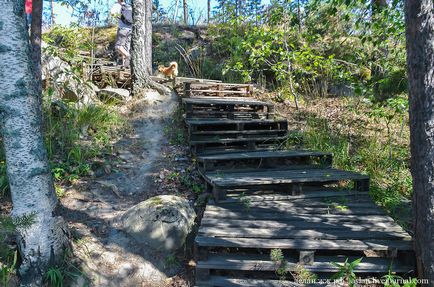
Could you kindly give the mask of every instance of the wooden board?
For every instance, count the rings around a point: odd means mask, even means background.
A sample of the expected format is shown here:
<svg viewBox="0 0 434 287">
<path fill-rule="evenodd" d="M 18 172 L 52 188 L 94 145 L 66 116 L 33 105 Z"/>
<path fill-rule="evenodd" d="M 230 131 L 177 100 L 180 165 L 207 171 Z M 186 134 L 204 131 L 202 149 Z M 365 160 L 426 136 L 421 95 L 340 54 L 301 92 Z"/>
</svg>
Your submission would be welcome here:
<svg viewBox="0 0 434 287">
<path fill-rule="evenodd" d="M 230 134 L 226 134 L 219 136 L 220 135 L 215 136 L 211 135 L 210 136 L 206 135 L 207 136 L 198 135 L 192 136 L 190 140 L 190 145 L 206 144 L 211 143 L 217 144 L 218 143 L 227 143 L 252 141 L 257 142 L 269 142 L 271 143 L 286 140 L 287 138 L 285 129 L 279 131 L 275 131 L 279 133 L 277 135 L 263 134 L 259 133 L 251 134 L 234 135 Z"/>
<path fill-rule="evenodd" d="M 182 101 L 185 104 L 201 104 L 218 105 L 216 104 L 223 105 L 263 105 L 267 106 L 272 105 L 272 104 L 257 100 L 255 98 L 241 97 L 227 97 L 223 98 L 217 97 L 194 97 L 190 98 L 183 98 Z"/>
<path fill-rule="evenodd" d="M 270 172 L 265 169 L 246 173 L 240 172 L 208 172 L 204 174 L 205 180 L 212 185 L 224 188 L 240 186 L 260 185 L 283 184 L 306 183 L 318 183 L 339 181 L 348 180 L 366 180 L 370 177 L 361 174 L 334 169 L 317 169 L 295 170 L 291 169 L 285 170 L 274 170 Z"/>
<path fill-rule="evenodd" d="M 270 254 L 261 255 L 218 254 L 220 255 L 212 255 L 205 261 L 198 261 L 197 268 L 206 269 L 233 270 L 256 271 L 275 271 L 279 265 L 270 260 Z M 404 264 L 395 261 L 391 258 L 386 258 L 364 257 L 359 265 L 358 264 L 354 270 L 356 274 L 363 273 L 388 273 L 389 269 L 398 273 L 407 272 L 412 270 L 412 266 L 408 264 Z M 321 256 L 317 256 L 314 263 L 311 265 L 304 265 L 305 269 L 312 272 L 333 273 L 337 272 L 339 269 L 330 262 L 344 263 L 346 259 L 350 262 L 360 258 L 352 256 L 348 257 Z M 298 258 L 290 257 L 286 256 L 285 259 L 287 263 L 286 268 L 288 272 L 296 271 L 298 267 Z"/>
<path fill-rule="evenodd" d="M 412 251 L 412 240 L 381 240 L 375 239 L 353 240 L 325 240 L 303 239 L 275 239 L 253 238 L 212 237 L 204 236 L 197 236 L 195 241 L 198 246 L 205 247 L 234 248 L 248 248 L 271 249 L 309 250 L 335 250 L 358 251 L 374 250 L 375 251 L 385 251 L 397 249 L 403 251 Z"/>
<path fill-rule="evenodd" d="M 290 281 L 284 280 L 257 279 L 241 278 L 231 278 L 227 276 L 226 277 L 222 276 L 211 276 L 205 281 L 200 281 L 196 282 L 198 287 L 206 286 L 219 287 L 250 287 L 254 286 L 267 287 L 301 287 L 304 285 L 294 283 Z M 320 286 L 319 284 L 314 286 Z"/>
<path fill-rule="evenodd" d="M 232 153 L 215 155 L 199 156 L 197 158 L 198 161 L 228 160 L 235 160 L 254 159 L 277 158 L 282 158 L 305 157 L 311 157 L 330 156 L 333 154 L 322 152 L 317 151 L 299 150 L 277 150 L 275 151 L 253 151 Z"/>
</svg>

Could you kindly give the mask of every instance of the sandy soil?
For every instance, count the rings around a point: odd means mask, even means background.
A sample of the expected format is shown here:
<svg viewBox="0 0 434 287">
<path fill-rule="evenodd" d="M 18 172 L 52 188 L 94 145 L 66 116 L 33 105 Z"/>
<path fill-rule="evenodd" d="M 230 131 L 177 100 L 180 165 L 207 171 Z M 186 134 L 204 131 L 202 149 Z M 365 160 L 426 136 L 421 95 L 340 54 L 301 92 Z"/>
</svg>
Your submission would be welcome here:
<svg viewBox="0 0 434 287">
<path fill-rule="evenodd" d="M 88 179 L 68 190 L 65 196 L 61 201 L 64 208 L 64 217 L 68 222 L 72 233 L 73 241 L 72 246 L 74 262 L 82 271 L 82 276 L 75 280 L 75 286 L 189 286 L 185 281 L 170 277 L 180 273 L 181 264 L 168 264 L 168 254 L 160 254 L 146 248 L 139 248 L 136 242 L 121 230 L 117 220 L 128 208 L 158 193 L 154 179 L 160 171 L 164 155 L 172 152 L 168 144 L 168 140 L 163 131 L 166 120 L 171 117 L 177 103 L 177 95 L 173 93 L 170 97 L 160 95 L 155 92 L 151 91 L 146 94 L 146 104 L 139 103 L 132 107 L 131 120 L 134 130 L 130 136 L 122 139 L 114 145 L 116 156 L 109 164 L 102 164 L 101 168 L 106 171 L 102 176 L 97 176 Z"/>
</svg>

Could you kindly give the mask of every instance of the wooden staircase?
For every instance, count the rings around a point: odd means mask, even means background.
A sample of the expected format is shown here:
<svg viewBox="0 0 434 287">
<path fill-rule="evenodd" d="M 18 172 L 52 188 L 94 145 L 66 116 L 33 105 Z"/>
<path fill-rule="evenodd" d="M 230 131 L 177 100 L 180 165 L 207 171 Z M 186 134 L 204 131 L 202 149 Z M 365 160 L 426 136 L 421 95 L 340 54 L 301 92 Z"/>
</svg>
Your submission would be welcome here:
<svg viewBox="0 0 434 287">
<path fill-rule="evenodd" d="M 191 151 L 196 158 L 198 168 L 206 184 L 206 191 L 212 194 L 212 199 L 206 206 L 195 241 L 196 271 L 196 286 L 302 286 L 309 285 L 298 282 L 303 271 L 314 272 L 321 279 L 329 278 L 339 270 L 333 262 L 342 264 L 363 258 L 354 270 L 357 275 L 364 278 L 374 277 L 379 278 L 390 271 L 407 276 L 413 272 L 415 268 L 411 237 L 371 200 L 369 193 L 369 176 L 332 168 L 333 155 L 319 151 L 285 150 L 285 144 L 289 132 L 287 120 L 276 119 L 273 104 L 248 97 L 238 97 L 239 94 L 251 95 L 251 87 L 244 85 L 217 83 L 199 83 L 200 87 L 194 87 L 195 83 L 188 83 L 184 88 L 183 104 Z M 279 260 L 270 258 L 273 251 L 282 255 Z M 318 282 L 308 286 L 326 286 Z M 231 88 L 223 93 L 220 87 Z"/>
</svg>

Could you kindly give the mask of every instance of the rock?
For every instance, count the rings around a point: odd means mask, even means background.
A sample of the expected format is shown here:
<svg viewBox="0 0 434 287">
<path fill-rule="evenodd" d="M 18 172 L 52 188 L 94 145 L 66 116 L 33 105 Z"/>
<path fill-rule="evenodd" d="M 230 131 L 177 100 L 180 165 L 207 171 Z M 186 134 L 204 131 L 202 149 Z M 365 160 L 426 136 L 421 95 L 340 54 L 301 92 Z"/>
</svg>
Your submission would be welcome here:
<svg viewBox="0 0 434 287">
<path fill-rule="evenodd" d="M 96 93 L 98 89 L 93 83 L 85 81 L 73 73 L 72 68 L 69 64 L 58 57 L 49 53 L 48 45 L 43 43 L 43 52 L 41 57 L 42 69 L 42 78 L 43 82 L 56 90 L 55 96 L 62 99 L 87 105 L 94 103 L 96 98 Z"/>
<path fill-rule="evenodd" d="M 118 151 L 118 157 L 121 159 L 126 162 L 134 160 L 136 156 L 131 153 L 130 151 L 126 150 L 122 150 Z"/>
<path fill-rule="evenodd" d="M 177 250 L 184 246 L 187 236 L 192 230 L 196 215 L 193 209 L 187 200 L 183 198 L 171 195 L 160 195 L 142 202 L 131 208 L 122 216 L 120 220 L 123 229 L 137 241 L 141 245 L 148 246 L 156 250 L 172 252 Z"/>
<path fill-rule="evenodd" d="M 194 32 L 186 30 L 184 30 L 181 35 L 181 38 L 185 40 L 194 40 L 196 38 L 196 34 Z"/>
<path fill-rule="evenodd" d="M 106 188 L 109 188 L 118 198 L 122 198 L 122 196 L 119 191 L 119 188 L 114 184 L 110 182 L 102 180 L 97 181 L 95 182 L 98 183 L 102 186 Z"/>
<path fill-rule="evenodd" d="M 98 94 L 98 98 L 102 101 L 108 103 L 106 102 L 114 103 L 118 103 L 120 104 L 128 102 L 132 98 L 130 94 L 129 90 L 118 88 L 117 88 L 108 87 L 103 89 L 99 90 Z"/>
</svg>

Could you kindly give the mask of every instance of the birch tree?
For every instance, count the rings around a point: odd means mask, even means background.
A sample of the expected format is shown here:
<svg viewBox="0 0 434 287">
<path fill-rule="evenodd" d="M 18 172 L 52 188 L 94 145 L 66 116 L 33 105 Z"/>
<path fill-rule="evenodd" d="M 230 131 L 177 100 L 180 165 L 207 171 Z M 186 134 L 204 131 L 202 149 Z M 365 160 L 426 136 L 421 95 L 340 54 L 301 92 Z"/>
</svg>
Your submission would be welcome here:
<svg viewBox="0 0 434 287">
<path fill-rule="evenodd" d="M 41 108 L 39 99 L 37 84 L 33 77 L 34 73 L 28 34 L 24 14 L 24 0 L 0 0 L 0 63 L 1 89 L 0 100 L 1 128 L 6 158 L 7 172 L 13 204 L 12 216 L 17 217 L 32 214 L 35 222 L 25 230 L 19 230 L 17 240 L 22 262 L 19 270 L 23 286 L 42 286 L 42 275 L 51 264 L 55 264 L 67 244 L 66 228 L 63 219 L 58 215 L 57 208 L 58 203 L 55 193 L 43 138 L 41 123 Z"/>
<path fill-rule="evenodd" d="M 414 216 L 413 221 L 416 253 L 419 277 L 430 280 L 429 286 L 434 286 L 434 186 L 433 182 L 434 178 L 434 80 L 434 5 L 432 0 L 407 0 L 405 4 L 407 60 L 409 84 L 410 141 L 411 157 L 411 169 L 413 180 L 413 208 Z"/>
</svg>

